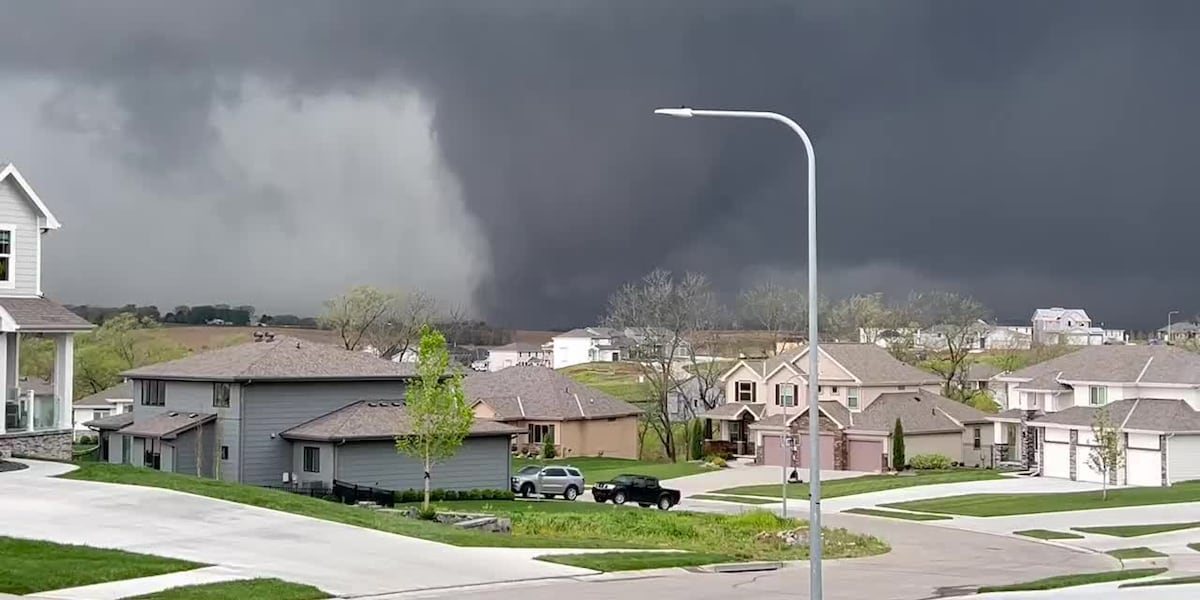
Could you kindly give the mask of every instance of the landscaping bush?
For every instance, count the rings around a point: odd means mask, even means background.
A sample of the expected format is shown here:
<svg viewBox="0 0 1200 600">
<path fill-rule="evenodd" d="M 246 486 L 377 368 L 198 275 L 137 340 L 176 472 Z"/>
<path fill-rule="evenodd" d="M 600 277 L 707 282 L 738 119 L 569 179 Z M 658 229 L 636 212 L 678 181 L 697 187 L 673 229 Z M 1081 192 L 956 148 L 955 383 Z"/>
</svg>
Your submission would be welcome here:
<svg viewBox="0 0 1200 600">
<path fill-rule="evenodd" d="M 905 447 L 904 432 L 901 420 L 898 417 L 895 422 L 892 438 L 892 463 L 893 469 L 899 471 L 904 469 L 907 464 L 905 453 Z"/>
<path fill-rule="evenodd" d="M 913 469 L 920 470 L 944 470 L 949 469 L 952 465 L 951 459 L 947 456 L 940 454 L 921 454 L 910 457 L 909 463 Z"/>
<path fill-rule="evenodd" d="M 704 427 L 702 419 L 695 419 L 692 423 L 690 443 L 690 460 L 697 460 L 701 458 L 703 450 Z"/>
<path fill-rule="evenodd" d="M 395 492 L 395 498 L 397 503 L 409 503 L 416 502 L 421 500 L 421 494 L 418 490 L 412 489 L 409 489 Z"/>
<path fill-rule="evenodd" d="M 472 501 L 487 500 L 511 500 L 515 499 L 515 494 L 509 490 L 493 489 L 451 490 L 433 489 L 431 493 L 431 501 L 436 502 Z M 423 490 L 409 489 L 395 492 L 395 502 L 400 503 L 415 503 L 423 501 Z"/>
<path fill-rule="evenodd" d="M 548 460 L 554 459 L 556 456 L 556 450 L 553 443 L 553 435 L 549 435 L 544 438 L 542 452 L 542 458 Z"/>
<path fill-rule="evenodd" d="M 419 509 L 417 513 L 418 518 L 422 520 L 431 521 L 435 520 L 437 515 L 436 511 L 431 507 L 427 509 L 423 508 Z"/>
<path fill-rule="evenodd" d="M 460 498 L 460 493 L 455 490 L 445 490 L 443 493 L 443 500 L 448 501 L 456 501 L 461 499 L 465 500 L 469 498 Z"/>
<path fill-rule="evenodd" d="M 445 491 L 441 489 L 433 489 L 430 493 L 430 500 L 433 502 L 439 502 L 445 500 Z"/>
<path fill-rule="evenodd" d="M 727 465 L 727 461 L 723 458 L 719 456 L 714 455 L 710 455 L 705 458 L 705 463 L 715 468 L 725 468 Z"/>
</svg>

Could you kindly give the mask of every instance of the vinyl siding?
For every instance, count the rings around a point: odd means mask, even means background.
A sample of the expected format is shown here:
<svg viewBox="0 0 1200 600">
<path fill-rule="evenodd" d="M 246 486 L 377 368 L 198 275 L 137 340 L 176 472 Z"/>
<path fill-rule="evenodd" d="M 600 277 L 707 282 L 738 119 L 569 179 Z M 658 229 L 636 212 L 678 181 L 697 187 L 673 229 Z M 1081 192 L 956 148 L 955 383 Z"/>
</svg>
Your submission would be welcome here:
<svg viewBox="0 0 1200 600">
<path fill-rule="evenodd" d="M 0 288 L 5 294 L 33 296 L 37 294 L 37 272 L 38 268 L 37 243 L 40 234 L 36 210 L 16 184 L 10 178 L 0 182 L 0 224 L 13 229 L 10 265 L 13 277 L 11 283 L 4 283 Z"/>
<path fill-rule="evenodd" d="M 169 411 L 217 414 L 218 418 L 216 426 L 217 452 L 220 445 L 229 446 L 229 459 L 220 462 L 220 478 L 226 481 L 239 481 L 239 436 L 241 432 L 241 419 L 242 385 L 232 384 L 230 394 L 230 408 L 213 407 L 213 382 L 166 381 L 165 406 L 142 406 L 140 379 L 134 379 L 132 385 L 134 398 L 132 407 L 136 418 L 146 418 Z"/>
<path fill-rule="evenodd" d="M 334 470 L 335 458 L 332 444 L 301 441 L 294 441 L 293 446 L 293 467 L 292 471 L 295 475 L 297 482 L 302 484 L 314 482 L 320 482 L 331 486 L 334 476 Z M 304 472 L 304 450 L 307 446 L 319 448 L 318 472 Z"/>
<path fill-rule="evenodd" d="M 191 475 L 198 475 L 208 477 L 214 477 L 213 464 L 219 448 L 215 446 L 216 430 L 215 425 L 204 425 L 200 430 L 195 429 L 181 434 L 170 443 L 174 448 L 174 472 Z M 198 451 L 201 457 L 199 472 L 197 468 L 197 459 Z"/>
<path fill-rule="evenodd" d="M 363 382 L 311 382 L 250 384 L 241 387 L 242 414 L 240 448 L 240 481 L 247 484 L 264 485 L 278 484 L 285 472 L 294 472 L 291 443 L 277 436 L 280 432 L 360 400 L 400 400 L 404 398 L 405 384 L 397 381 L 367 381 Z"/>
<path fill-rule="evenodd" d="M 423 488 L 423 468 L 417 460 L 397 453 L 391 442 L 361 442 L 342 445 L 336 448 L 335 478 L 342 481 L 394 490 L 417 489 Z M 430 484 L 436 489 L 508 489 L 510 482 L 509 437 L 468 438 L 454 457 L 433 467 Z"/>
</svg>

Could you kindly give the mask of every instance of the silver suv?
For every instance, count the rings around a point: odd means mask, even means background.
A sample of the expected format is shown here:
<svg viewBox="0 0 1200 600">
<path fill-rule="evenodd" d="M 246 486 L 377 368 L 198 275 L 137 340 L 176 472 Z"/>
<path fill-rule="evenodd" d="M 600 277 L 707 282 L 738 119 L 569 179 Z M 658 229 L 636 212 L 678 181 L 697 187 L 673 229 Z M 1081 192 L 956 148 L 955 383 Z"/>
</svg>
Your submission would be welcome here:
<svg viewBox="0 0 1200 600">
<path fill-rule="evenodd" d="M 569 466 L 545 466 L 529 465 L 524 467 L 511 477 L 511 490 L 527 499 L 539 493 L 545 498 L 551 498 L 557 495 L 561 495 L 567 500 L 574 501 L 583 490 L 585 481 L 582 473 L 579 469 Z"/>
</svg>

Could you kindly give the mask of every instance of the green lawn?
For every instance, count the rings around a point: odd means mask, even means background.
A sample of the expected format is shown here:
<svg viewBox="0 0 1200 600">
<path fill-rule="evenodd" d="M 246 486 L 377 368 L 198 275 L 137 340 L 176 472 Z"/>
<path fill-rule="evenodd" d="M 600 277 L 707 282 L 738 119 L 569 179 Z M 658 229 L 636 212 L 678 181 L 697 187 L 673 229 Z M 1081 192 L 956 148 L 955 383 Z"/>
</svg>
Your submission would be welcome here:
<svg viewBox="0 0 1200 600">
<path fill-rule="evenodd" d="M 1119 588 L 1151 587 L 1190 584 L 1200 584 L 1200 576 L 1185 576 L 1179 577 L 1127 583 L 1119 585 Z"/>
<path fill-rule="evenodd" d="M 653 395 L 649 383 L 639 383 L 639 378 L 642 374 L 641 367 L 631 362 L 596 362 L 566 367 L 559 371 L 581 383 L 620 399 L 635 403 L 644 403 Z"/>
<path fill-rule="evenodd" d="M 979 588 L 978 593 L 1021 591 L 1034 591 L 1047 590 L 1148 577 L 1161 574 L 1168 569 L 1156 568 L 1154 569 L 1138 569 L 1100 572 L 1052 577 L 1017 584 L 998 586 L 987 586 Z"/>
<path fill-rule="evenodd" d="M 1083 539 L 1085 536 L 1067 532 L 1063 532 L 1041 529 L 1033 529 L 1031 530 L 1014 531 L 1014 534 L 1029 537 L 1046 540 L 1069 539 Z"/>
<path fill-rule="evenodd" d="M 285 492 L 121 465 L 85 464 L 63 477 L 166 488 L 398 534 L 462 546 L 572 548 L 646 548 L 688 550 L 705 553 L 718 546 L 725 555 L 741 560 L 775 560 L 807 558 L 807 548 L 792 548 L 754 539 L 761 532 L 804 527 L 804 521 L 786 520 L 765 511 L 735 515 L 700 514 L 603 505 L 589 501 L 562 502 L 480 501 L 442 504 L 448 508 L 486 511 L 511 516 L 513 529 L 511 536 L 459 529 L 439 524 L 411 519 L 390 511 L 367 510 Z M 825 555 L 830 558 L 868 556 L 888 551 L 888 546 L 878 539 L 828 527 L 825 532 Z"/>
<path fill-rule="evenodd" d="M 1072 528 L 1074 531 L 1118 537 L 1136 537 L 1200 527 L 1200 522 L 1186 522 L 1184 523 L 1152 524 L 1145 525 L 1111 526 L 1084 527 Z"/>
<path fill-rule="evenodd" d="M 1200 552 L 1200 543 L 1190 543 L 1192 544 L 1188 544 L 1188 548 L 1189 548 L 1195 551 Z"/>
<path fill-rule="evenodd" d="M 923 521 L 946 520 L 951 518 L 941 515 L 901 512 L 867 508 L 851 508 L 841 512 L 856 514 L 883 517 L 914 521 Z"/>
<path fill-rule="evenodd" d="M 910 510 L 970 516 L 986 517 L 1087 510 L 1191 502 L 1200 501 L 1200 481 L 1188 481 L 1164 488 L 1132 488 L 1109 490 L 1107 500 L 1103 500 L 1101 492 L 1047 493 L 1027 494 L 974 494 L 896 503 L 888 506 Z"/>
<path fill-rule="evenodd" d="M 716 500 L 734 503 L 755 505 L 768 504 L 774 504 L 779 502 L 775 499 L 763 498 L 722 496 L 707 494 L 696 494 L 687 497 L 688 499 L 711 500 Z"/>
<path fill-rule="evenodd" d="M 163 591 L 134 597 L 125 600 L 241 600 L 245 599 L 264 600 L 316 600 L 331 597 L 315 587 L 283 581 L 278 579 L 251 579 L 171 588 Z"/>
<path fill-rule="evenodd" d="M 822 498 L 830 498 L 927 485 L 997 479 L 1003 477 L 999 473 L 989 470 L 967 469 L 942 471 L 916 471 L 914 475 L 869 475 L 845 479 L 821 481 Z M 783 483 L 765 485 L 745 486 L 718 490 L 714 493 L 732 494 L 778 498 L 782 496 Z M 787 488 L 789 498 L 807 498 L 809 493 L 807 483 L 790 483 Z"/>
<path fill-rule="evenodd" d="M 641 510 L 636 504 L 620 506 L 609 503 L 596 503 L 589 497 L 580 497 L 577 501 L 549 500 L 538 500 L 446 501 L 432 503 L 436 511 L 493 514 L 542 513 L 585 513 L 623 511 L 634 509 Z M 397 504 L 397 508 L 420 507 L 421 503 Z"/>
<path fill-rule="evenodd" d="M 1164 557 L 1167 555 L 1146 547 L 1133 547 L 1113 550 L 1106 553 L 1120 560 L 1140 559 Z"/>
<path fill-rule="evenodd" d="M 631 553 L 614 552 L 608 553 L 573 554 L 543 556 L 536 558 L 538 560 L 605 572 L 653 569 L 677 567 L 689 567 L 731 562 L 731 558 L 724 555 L 708 553 L 671 553 L 653 552 Z"/>
<path fill-rule="evenodd" d="M 587 485 L 609 480 L 621 474 L 636 474 L 656 477 L 662 480 L 712 471 L 698 462 L 650 462 L 627 459 L 595 457 L 580 457 L 547 461 L 513 457 L 512 468 L 514 473 L 526 465 L 549 465 L 554 464 L 575 466 L 583 472 Z"/>
<path fill-rule="evenodd" d="M 23 595 L 40 592 L 157 575 L 200 568 L 207 565 L 149 555 L 82 546 L 57 544 L 49 542 L 0 537 L 0 593 Z"/>
</svg>

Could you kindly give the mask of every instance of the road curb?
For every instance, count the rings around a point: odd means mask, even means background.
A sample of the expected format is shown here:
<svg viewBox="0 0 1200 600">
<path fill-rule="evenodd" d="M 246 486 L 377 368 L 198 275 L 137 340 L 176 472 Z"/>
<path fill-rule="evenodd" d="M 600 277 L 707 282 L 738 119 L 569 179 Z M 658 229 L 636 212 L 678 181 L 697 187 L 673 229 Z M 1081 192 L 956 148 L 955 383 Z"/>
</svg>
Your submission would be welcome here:
<svg viewBox="0 0 1200 600">
<path fill-rule="evenodd" d="M 730 563 L 710 565 L 694 569 L 701 572 L 722 573 L 739 573 L 752 572 L 773 571 L 778 570 L 783 567 L 783 562 L 748 562 L 744 563 Z"/>
</svg>

